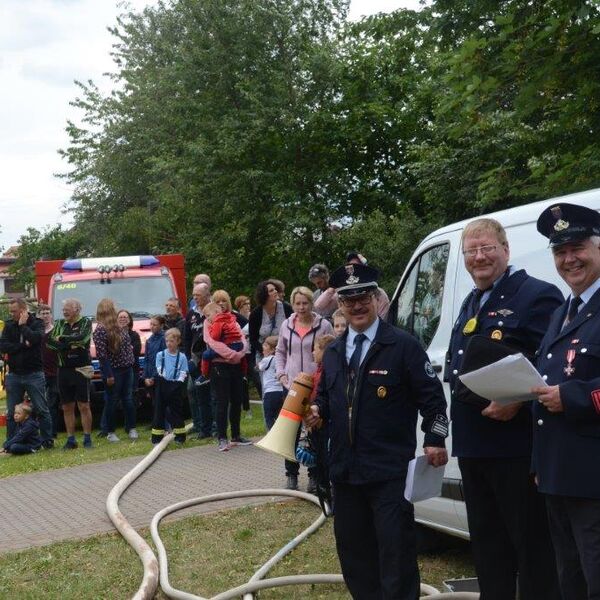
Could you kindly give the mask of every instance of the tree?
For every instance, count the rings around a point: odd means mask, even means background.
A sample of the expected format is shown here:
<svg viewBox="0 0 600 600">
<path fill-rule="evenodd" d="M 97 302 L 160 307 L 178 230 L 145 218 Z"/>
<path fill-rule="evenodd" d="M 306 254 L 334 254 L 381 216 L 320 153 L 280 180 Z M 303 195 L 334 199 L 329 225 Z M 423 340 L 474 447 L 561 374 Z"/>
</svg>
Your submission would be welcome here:
<svg viewBox="0 0 600 600">
<path fill-rule="evenodd" d="M 600 124 L 600 85 L 597 57 L 600 50 L 600 10 L 593 1 L 552 0 L 545 2 L 525 2 L 514 0 L 499 2 L 450 2 L 443 0 L 433 3 L 434 30 L 444 50 L 432 64 L 434 90 L 437 98 L 431 127 L 431 139 L 415 146 L 411 170 L 425 195 L 426 205 L 445 221 L 520 204 L 547 197 L 599 186 L 598 163 L 600 155 L 596 133 Z"/>
<path fill-rule="evenodd" d="M 15 262 L 9 267 L 9 271 L 15 278 L 17 284 L 25 289 L 32 289 L 35 283 L 35 275 L 34 266 L 36 261 L 41 260 L 61 259 L 85 255 L 89 247 L 88 243 L 77 229 L 63 230 L 61 224 L 41 231 L 31 227 L 18 239 L 18 249 Z"/>
</svg>

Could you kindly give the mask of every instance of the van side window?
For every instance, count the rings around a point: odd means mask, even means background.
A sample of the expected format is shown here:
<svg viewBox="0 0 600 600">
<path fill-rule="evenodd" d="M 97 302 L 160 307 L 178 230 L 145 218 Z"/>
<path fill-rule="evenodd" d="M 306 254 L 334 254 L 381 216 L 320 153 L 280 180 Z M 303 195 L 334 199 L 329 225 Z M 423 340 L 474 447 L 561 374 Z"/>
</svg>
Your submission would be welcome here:
<svg viewBox="0 0 600 600">
<path fill-rule="evenodd" d="M 444 289 L 444 282 L 449 252 L 449 244 L 442 244 L 426 251 L 414 262 L 399 294 L 397 304 L 396 325 L 415 335 L 421 342 L 424 348 L 428 348 L 438 328 L 442 307 L 442 301 Z"/>
</svg>

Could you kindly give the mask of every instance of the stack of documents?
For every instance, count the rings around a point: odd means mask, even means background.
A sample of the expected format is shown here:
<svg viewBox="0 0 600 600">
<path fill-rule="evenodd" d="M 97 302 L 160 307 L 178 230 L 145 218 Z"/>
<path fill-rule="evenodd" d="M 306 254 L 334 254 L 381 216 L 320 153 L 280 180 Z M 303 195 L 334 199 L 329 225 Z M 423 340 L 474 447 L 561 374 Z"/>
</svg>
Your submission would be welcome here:
<svg viewBox="0 0 600 600">
<path fill-rule="evenodd" d="M 530 401 L 537 397 L 529 391 L 534 387 L 546 386 L 547 384 L 529 360 L 519 353 L 504 358 L 496 362 L 471 372 L 458 376 L 462 383 L 476 394 L 501 405 L 506 405 L 517 402 Z"/>
<path fill-rule="evenodd" d="M 409 462 L 404 495 L 406 500 L 413 503 L 435 497 L 440 496 L 442 487 L 442 483 L 445 470 L 445 466 L 437 467 L 429 465 L 427 456 L 422 455 L 415 458 Z"/>
</svg>

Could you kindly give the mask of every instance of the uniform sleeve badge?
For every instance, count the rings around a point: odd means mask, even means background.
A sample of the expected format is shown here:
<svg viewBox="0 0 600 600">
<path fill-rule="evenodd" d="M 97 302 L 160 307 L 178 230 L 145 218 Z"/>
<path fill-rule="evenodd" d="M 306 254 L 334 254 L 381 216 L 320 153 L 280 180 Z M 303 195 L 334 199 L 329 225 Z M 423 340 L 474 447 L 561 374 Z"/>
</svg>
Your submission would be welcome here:
<svg viewBox="0 0 600 600">
<path fill-rule="evenodd" d="M 430 362 L 426 361 L 424 366 L 426 375 L 431 378 L 436 378 L 436 374 L 434 369 Z"/>
</svg>

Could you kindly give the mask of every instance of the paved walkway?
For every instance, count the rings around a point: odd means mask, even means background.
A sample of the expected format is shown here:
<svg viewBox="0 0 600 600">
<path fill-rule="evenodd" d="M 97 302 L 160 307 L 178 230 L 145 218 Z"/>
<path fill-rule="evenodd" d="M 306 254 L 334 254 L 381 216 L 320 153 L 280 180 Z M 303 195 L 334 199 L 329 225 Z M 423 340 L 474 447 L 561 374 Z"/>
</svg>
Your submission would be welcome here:
<svg viewBox="0 0 600 600">
<path fill-rule="evenodd" d="M 142 457 L 131 458 L 0 479 L 0 553 L 49 544 L 61 540 L 82 538 L 115 530 L 105 511 L 106 498 L 110 490 Z M 166 452 L 125 492 L 119 503 L 121 511 L 135 528 L 149 527 L 152 516 L 162 508 L 173 503 L 195 497 L 221 492 L 261 488 L 281 488 L 285 480 L 283 459 L 252 446 L 234 448 L 228 452 L 218 452 L 215 445 Z M 265 498 L 246 498 L 203 505 L 186 509 L 166 520 L 254 503 L 265 502 Z M 306 469 L 301 469 L 300 489 L 306 489 Z"/>
</svg>

